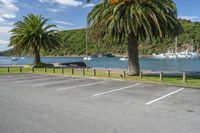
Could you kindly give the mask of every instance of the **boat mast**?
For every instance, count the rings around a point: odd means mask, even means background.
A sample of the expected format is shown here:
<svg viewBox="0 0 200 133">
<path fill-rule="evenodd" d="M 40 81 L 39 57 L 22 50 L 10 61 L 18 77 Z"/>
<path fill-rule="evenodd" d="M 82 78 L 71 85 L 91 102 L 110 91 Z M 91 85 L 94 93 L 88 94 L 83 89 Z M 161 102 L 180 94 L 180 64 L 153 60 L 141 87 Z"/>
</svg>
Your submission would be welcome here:
<svg viewBox="0 0 200 133">
<path fill-rule="evenodd" d="M 177 54 L 177 48 L 178 42 L 178 38 L 176 36 L 175 41 L 175 54 Z"/>
<path fill-rule="evenodd" d="M 194 40 L 192 38 L 191 43 L 191 52 L 194 52 L 194 50 L 193 46 Z"/>
<path fill-rule="evenodd" d="M 86 65 L 88 68 L 88 21 L 86 17 L 86 34 L 85 39 L 86 43 L 85 41 L 86 45 Z"/>
</svg>

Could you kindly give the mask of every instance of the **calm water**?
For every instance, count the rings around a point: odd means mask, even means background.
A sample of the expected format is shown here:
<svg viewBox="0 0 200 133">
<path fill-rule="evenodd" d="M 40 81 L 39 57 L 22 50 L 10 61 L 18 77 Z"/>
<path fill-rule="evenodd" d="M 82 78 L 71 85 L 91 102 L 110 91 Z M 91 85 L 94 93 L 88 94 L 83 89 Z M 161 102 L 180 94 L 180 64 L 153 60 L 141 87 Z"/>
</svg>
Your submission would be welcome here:
<svg viewBox="0 0 200 133">
<path fill-rule="evenodd" d="M 142 70 L 152 70 L 175 71 L 200 71 L 200 58 L 190 59 L 174 59 L 166 60 L 147 58 L 140 58 L 140 63 Z M 119 58 L 115 57 L 108 58 L 104 57 L 100 58 L 95 58 L 92 60 L 87 62 L 90 67 L 109 68 L 121 68 L 123 69 L 127 68 L 127 61 L 120 61 Z M 44 62 L 51 63 L 58 63 L 76 61 L 83 61 L 81 57 L 43 57 L 40 59 Z M 29 64 L 33 63 L 33 58 L 31 57 L 26 57 L 23 60 L 19 58 L 18 61 L 11 61 L 11 57 L 4 57 L 0 56 L 0 65 L 3 64 Z"/>
</svg>

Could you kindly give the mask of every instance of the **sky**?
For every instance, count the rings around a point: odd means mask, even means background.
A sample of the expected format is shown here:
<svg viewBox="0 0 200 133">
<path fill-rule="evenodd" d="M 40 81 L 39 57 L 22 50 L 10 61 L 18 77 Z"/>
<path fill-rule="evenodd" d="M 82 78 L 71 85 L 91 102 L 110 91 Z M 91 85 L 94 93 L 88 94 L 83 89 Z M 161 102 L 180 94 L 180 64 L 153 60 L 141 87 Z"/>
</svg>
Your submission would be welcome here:
<svg viewBox="0 0 200 133">
<path fill-rule="evenodd" d="M 25 16 L 30 13 L 41 15 L 44 17 L 49 19 L 49 23 L 54 24 L 56 24 L 59 30 L 76 29 L 85 27 L 86 23 L 86 16 L 89 12 L 95 5 L 98 1 L 99 0 L 94 0 L 90 3 L 86 3 L 86 0 L 0 0 L 0 51 L 6 50 L 9 43 L 10 33 L 9 31 L 13 28 L 13 24 L 17 21 L 18 21 L 22 20 L 23 16 Z M 180 18 L 189 19 L 192 21 L 200 21 L 200 0 L 174 0 L 174 1 L 177 5 L 178 13 L 178 17 Z"/>
</svg>

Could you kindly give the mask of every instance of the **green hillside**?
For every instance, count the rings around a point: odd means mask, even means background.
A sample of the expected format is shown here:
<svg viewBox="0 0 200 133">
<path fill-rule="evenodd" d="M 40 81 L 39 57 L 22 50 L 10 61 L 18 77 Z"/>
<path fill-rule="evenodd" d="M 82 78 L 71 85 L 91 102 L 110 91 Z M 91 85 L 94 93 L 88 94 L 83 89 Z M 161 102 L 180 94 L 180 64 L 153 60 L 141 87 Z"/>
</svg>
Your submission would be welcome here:
<svg viewBox="0 0 200 133">
<path fill-rule="evenodd" d="M 85 29 L 79 29 L 77 30 L 71 30 L 61 31 L 60 33 L 62 40 L 62 46 L 60 50 L 58 51 L 43 51 L 42 54 L 43 55 L 61 56 L 68 55 L 84 55 L 86 50 L 85 49 Z M 184 20 L 181 20 L 185 32 L 178 36 L 178 50 L 180 51 L 190 47 L 191 46 L 192 38 L 193 40 L 194 49 L 197 50 L 197 48 L 200 48 L 200 23 L 198 22 L 192 22 Z M 109 41 L 109 37 L 100 42 L 96 43 L 94 43 L 94 41 L 89 34 L 88 54 L 97 53 L 107 53 L 122 54 L 126 54 L 126 43 L 122 44 L 117 43 Z M 169 49 L 173 50 L 174 48 L 174 38 L 166 38 L 168 39 L 155 40 L 152 42 L 149 40 L 145 40 L 147 41 L 140 42 L 140 55 L 150 55 L 153 53 L 160 53 L 165 52 Z M 5 54 L 9 55 L 8 53 Z"/>
<path fill-rule="evenodd" d="M 61 55 L 59 56 L 66 55 L 84 55 L 85 53 L 85 29 L 80 29 L 78 30 L 71 30 L 63 31 L 60 33 L 63 41 L 63 44 L 61 50 L 56 52 L 56 51 L 45 53 L 44 54 L 46 55 L 50 54 Z M 185 32 L 179 36 L 178 37 L 178 50 L 180 51 L 185 49 L 191 46 L 192 38 L 195 51 L 199 46 L 200 49 L 200 23 L 196 22 L 192 22 L 184 20 L 182 20 L 182 24 Z M 102 42 L 94 43 L 94 42 L 90 36 L 89 35 L 89 39 L 88 50 L 90 54 L 95 53 L 109 53 L 122 54 L 126 54 L 126 43 L 122 44 L 111 42 L 110 42 L 109 38 L 104 39 Z M 157 53 L 166 52 L 168 48 L 169 49 L 173 50 L 174 48 L 174 38 L 166 38 L 168 39 L 156 40 L 152 42 L 149 40 L 141 42 L 140 43 L 140 55 L 150 55 L 153 53 Z"/>
</svg>

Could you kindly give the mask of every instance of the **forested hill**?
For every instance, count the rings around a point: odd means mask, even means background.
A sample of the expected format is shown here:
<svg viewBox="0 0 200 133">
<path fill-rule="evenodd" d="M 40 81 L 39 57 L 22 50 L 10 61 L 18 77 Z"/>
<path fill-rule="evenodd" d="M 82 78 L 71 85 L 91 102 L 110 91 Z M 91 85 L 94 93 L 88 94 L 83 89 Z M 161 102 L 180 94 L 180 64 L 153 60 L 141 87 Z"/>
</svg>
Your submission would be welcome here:
<svg viewBox="0 0 200 133">
<path fill-rule="evenodd" d="M 55 51 L 51 53 L 45 53 L 45 55 L 51 54 L 60 55 L 84 55 L 85 53 L 85 29 L 80 29 L 78 30 L 71 30 L 63 31 L 60 33 L 63 41 L 62 47 L 60 51 L 56 52 Z M 200 49 L 200 23 L 196 22 L 192 22 L 184 20 L 181 20 L 184 28 L 184 33 L 183 33 L 179 36 L 178 37 L 178 44 L 179 50 L 183 50 L 190 46 L 191 43 L 192 45 L 192 38 L 193 40 L 194 49 L 198 48 L 198 44 Z M 95 53 L 111 53 L 122 54 L 126 54 L 127 48 L 126 43 L 122 44 L 118 44 L 116 43 L 110 42 L 109 38 L 108 38 L 97 44 L 96 45 L 90 36 L 89 35 L 89 39 L 88 50 L 90 54 Z M 158 40 L 154 40 L 153 42 L 149 41 L 140 42 L 140 55 L 150 55 L 153 53 L 158 53 L 165 52 L 169 49 L 174 49 L 174 38 L 166 38 L 168 39 Z"/>
<path fill-rule="evenodd" d="M 62 31 L 60 32 L 62 39 L 62 48 L 58 51 L 43 51 L 42 54 L 45 55 L 59 56 L 70 55 L 84 55 L 86 50 L 85 35 L 85 29 L 80 29 L 76 30 L 70 30 Z M 184 33 L 183 33 L 179 36 L 178 37 L 178 50 L 180 51 L 190 47 L 190 44 L 194 45 L 194 49 L 200 48 L 200 23 L 198 22 L 192 22 L 184 20 L 181 20 L 184 28 Z M 90 36 L 89 37 L 89 41 L 88 48 L 89 54 L 96 53 L 107 53 L 122 54 L 126 54 L 127 48 L 126 42 L 123 44 L 121 44 L 110 42 L 109 38 L 106 39 L 99 43 L 94 43 L 94 42 Z M 140 42 L 140 55 L 150 55 L 153 53 L 160 53 L 165 52 L 169 49 L 173 50 L 174 48 L 174 38 L 166 38 L 168 39 L 156 40 L 152 42 L 148 40 L 143 42 Z M 193 43 L 191 43 L 191 42 L 193 38 Z"/>
</svg>

